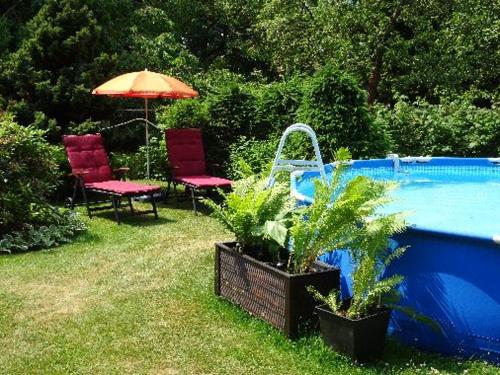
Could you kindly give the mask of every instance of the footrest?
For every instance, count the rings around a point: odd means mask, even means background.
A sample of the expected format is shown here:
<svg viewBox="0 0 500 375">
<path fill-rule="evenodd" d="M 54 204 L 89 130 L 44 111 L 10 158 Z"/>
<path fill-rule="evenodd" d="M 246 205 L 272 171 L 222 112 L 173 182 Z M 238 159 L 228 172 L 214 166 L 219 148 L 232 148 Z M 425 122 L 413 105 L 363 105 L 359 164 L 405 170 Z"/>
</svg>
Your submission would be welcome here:
<svg viewBox="0 0 500 375">
<path fill-rule="evenodd" d="M 130 196 L 146 194 L 151 194 L 160 191 L 160 186 L 140 184 L 127 181 L 112 180 L 103 182 L 89 183 L 85 184 L 85 188 L 91 190 L 112 194 L 127 196 Z"/>
</svg>

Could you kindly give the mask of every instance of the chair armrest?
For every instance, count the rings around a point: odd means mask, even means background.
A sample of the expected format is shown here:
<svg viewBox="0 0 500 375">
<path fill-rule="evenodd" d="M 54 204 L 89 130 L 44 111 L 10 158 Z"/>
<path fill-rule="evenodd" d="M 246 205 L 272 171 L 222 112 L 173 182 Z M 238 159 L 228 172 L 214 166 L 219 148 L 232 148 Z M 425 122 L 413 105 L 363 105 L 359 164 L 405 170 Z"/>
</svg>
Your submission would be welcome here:
<svg viewBox="0 0 500 375">
<path fill-rule="evenodd" d="M 221 164 L 217 163 L 208 162 L 207 165 L 207 166 L 210 171 L 210 172 L 213 176 L 217 176 L 217 171 L 221 171 L 220 170 L 222 166 Z"/>
<path fill-rule="evenodd" d="M 83 178 L 83 176 L 89 174 L 89 172 L 87 170 L 83 169 L 76 169 L 69 173 L 68 176 L 72 176 L 78 178 Z"/>
<path fill-rule="evenodd" d="M 86 170 L 82 169 L 74 169 L 76 170 L 72 170 L 72 172 L 67 175 L 75 178 L 75 186 L 85 185 L 84 184 L 84 176 L 90 173 Z"/>
<path fill-rule="evenodd" d="M 180 166 L 171 164 L 169 162 L 169 168 L 172 180 L 173 179 L 177 178 L 176 177 L 176 173 L 175 172 L 180 169 Z"/>
<path fill-rule="evenodd" d="M 113 174 L 114 174 L 116 178 L 123 179 L 125 180 L 126 179 L 126 175 L 130 170 L 130 168 L 126 167 L 119 167 L 121 168 L 117 168 L 113 169 Z"/>
</svg>

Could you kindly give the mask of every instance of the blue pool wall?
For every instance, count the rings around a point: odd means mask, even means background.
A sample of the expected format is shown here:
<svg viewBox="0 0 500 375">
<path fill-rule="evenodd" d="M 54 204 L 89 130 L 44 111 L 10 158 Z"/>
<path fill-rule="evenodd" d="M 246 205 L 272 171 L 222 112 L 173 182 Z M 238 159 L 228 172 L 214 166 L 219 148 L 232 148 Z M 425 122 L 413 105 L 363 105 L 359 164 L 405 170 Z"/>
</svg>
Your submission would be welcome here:
<svg viewBox="0 0 500 375">
<path fill-rule="evenodd" d="M 405 276 L 405 281 L 400 287 L 402 298 L 399 305 L 410 307 L 418 313 L 429 317 L 441 327 L 441 331 L 437 332 L 427 325 L 413 320 L 401 312 L 393 311 L 389 331 L 391 335 L 404 343 L 426 350 L 468 358 L 472 357 L 500 363 L 500 245 L 495 243 L 491 238 L 470 237 L 414 228 L 410 228 L 404 233 L 393 239 L 401 246 L 410 246 L 404 255 L 392 263 L 386 271 L 386 275 L 399 274 Z M 347 251 L 338 250 L 323 255 L 320 260 L 341 267 L 341 296 L 346 297 L 351 296 L 351 278 L 352 265 Z M 493 165 L 489 159 L 469 158 L 432 158 L 426 165 L 430 167 L 453 166 L 489 167 Z M 393 168 L 393 160 L 385 159 L 354 161 L 352 168 Z M 302 196 L 296 190 L 296 182 L 298 178 L 308 179 L 319 177 L 315 172 L 305 172 L 292 177 L 291 186 L 301 205 L 311 203 L 310 197 Z M 423 166 L 418 164 L 403 165 L 404 169 Z M 325 166 L 327 173 L 334 167 L 330 164 Z"/>
</svg>

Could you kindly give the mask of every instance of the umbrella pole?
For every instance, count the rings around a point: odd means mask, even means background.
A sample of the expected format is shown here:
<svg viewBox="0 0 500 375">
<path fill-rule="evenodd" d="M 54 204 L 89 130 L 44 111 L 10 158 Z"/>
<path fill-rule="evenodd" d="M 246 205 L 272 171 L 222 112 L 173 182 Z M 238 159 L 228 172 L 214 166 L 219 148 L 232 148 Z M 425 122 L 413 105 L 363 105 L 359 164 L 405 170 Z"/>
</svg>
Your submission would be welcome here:
<svg viewBox="0 0 500 375">
<path fill-rule="evenodd" d="M 148 112 L 148 100 L 149 99 L 145 98 L 145 105 L 146 133 L 146 155 L 147 159 L 146 172 L 147 179 L 151 178 L 150 177 L 150 169 L 149 150 L 149 131 Z"/>
</svg>

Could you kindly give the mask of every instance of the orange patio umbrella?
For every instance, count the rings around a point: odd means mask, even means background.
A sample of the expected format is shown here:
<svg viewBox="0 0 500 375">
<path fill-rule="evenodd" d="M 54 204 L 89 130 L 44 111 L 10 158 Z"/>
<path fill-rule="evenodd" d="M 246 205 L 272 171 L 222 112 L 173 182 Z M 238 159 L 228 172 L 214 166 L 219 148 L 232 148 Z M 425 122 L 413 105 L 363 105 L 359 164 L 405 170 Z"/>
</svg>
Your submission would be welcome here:
<svg viewBox="0 0 500 375">
<path fill-rule="evenodd" d="M 144 98 L 145 102 L 145 113 L 146 137 L 147 171 L 147 177 L 149 178 L 149 123 L 148 116 L 148 99 L 155 98 L 164 98 L 177 99 L 192 98 L 198 96 L 198 92 L 194 90 L 179 80 L 175 78 L 158 73 L 152 72 L 146 69 L 143 71 L 127 73 L 116 77 L 108 81 L 91 91 L 93 95 L 106 95 L 118 97 L 140 98 Z"/>
</svg>

